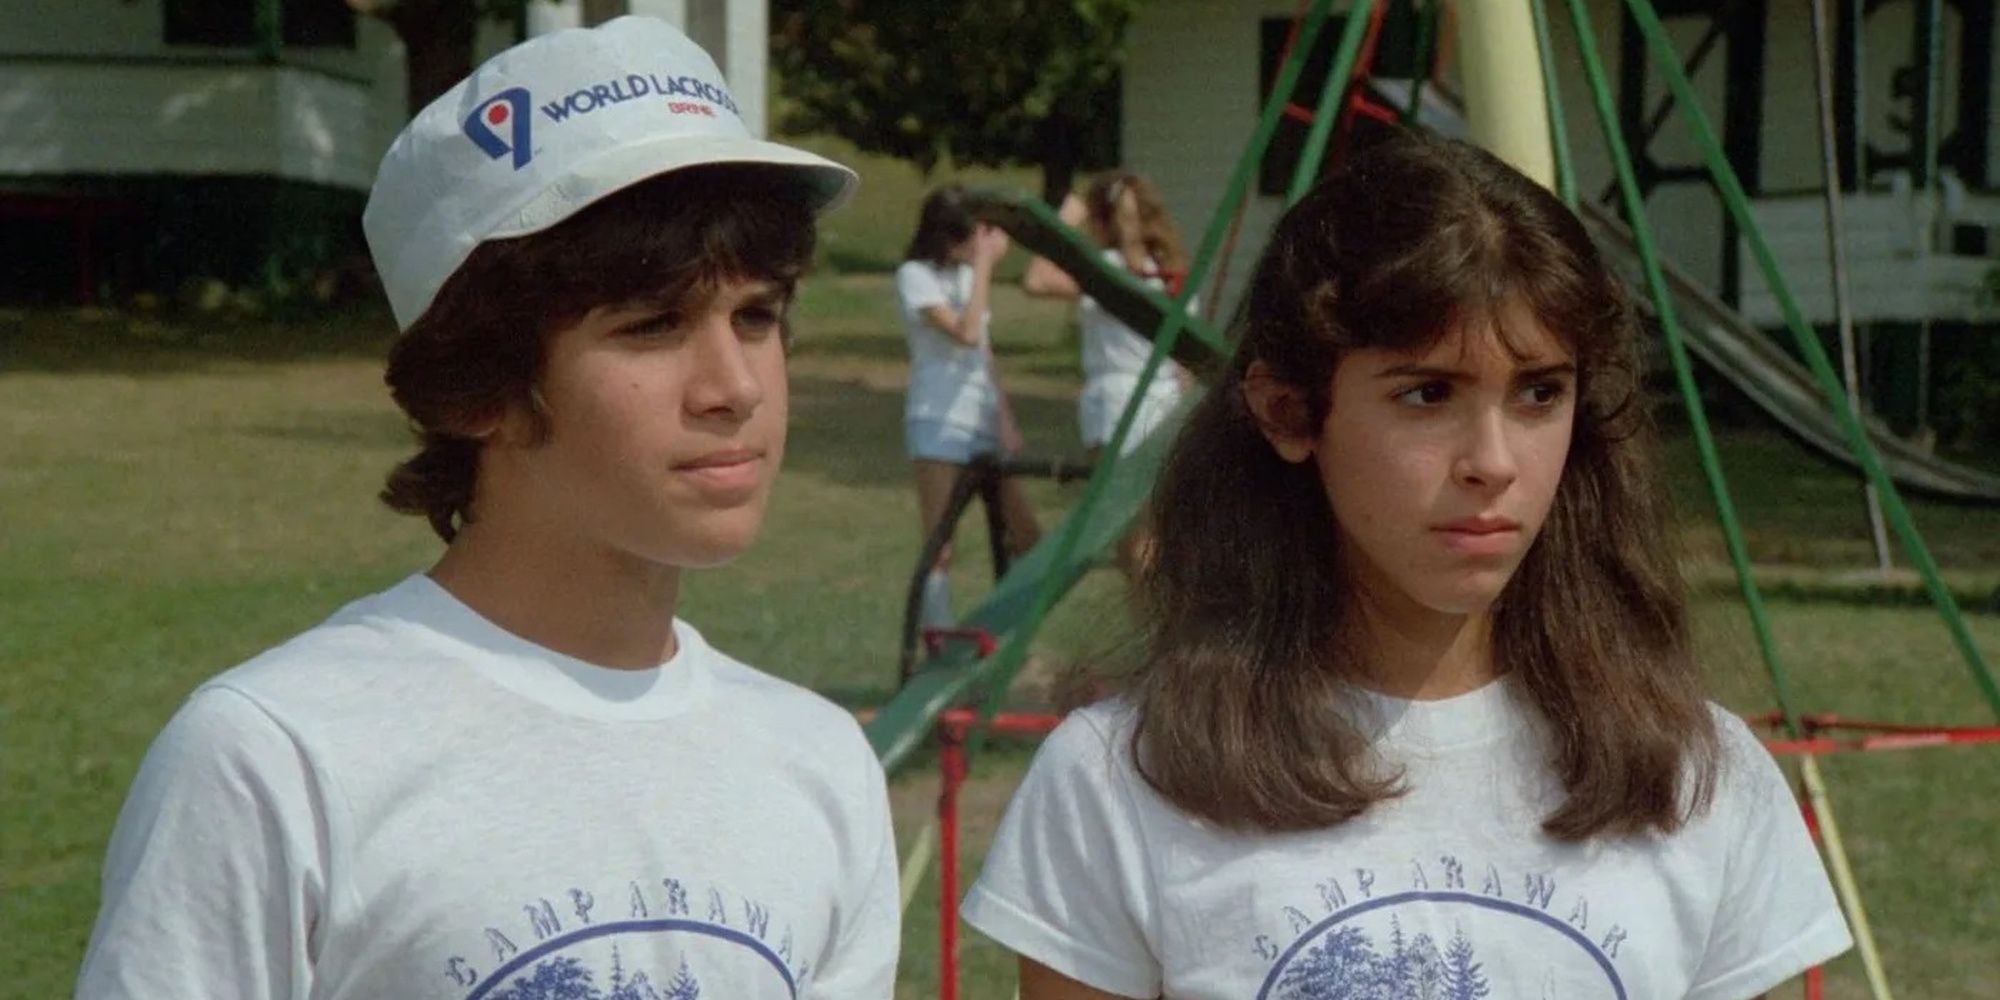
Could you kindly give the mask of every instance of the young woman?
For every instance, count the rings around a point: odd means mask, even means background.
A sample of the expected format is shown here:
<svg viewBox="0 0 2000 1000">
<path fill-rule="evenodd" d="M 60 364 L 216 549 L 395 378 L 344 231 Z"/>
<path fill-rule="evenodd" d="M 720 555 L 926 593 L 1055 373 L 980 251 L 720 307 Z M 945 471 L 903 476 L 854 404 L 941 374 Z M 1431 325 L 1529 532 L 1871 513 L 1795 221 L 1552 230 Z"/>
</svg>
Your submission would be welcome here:
<svg viewBox="0 0 2000 1000">
<path fill-rule="evenodd" d="M 1141 175 L 1121 169 L 1098 176 L 1081 197 L 1067 198 L 1059 213 L 1063 221 L 1081 231 L 1102 249 L 1103 259 L 1163 293 L 1177 294 L 1188 267 L 1181 239 L 1155 187 Z M 1073 278 L 1051 262 L 1037 256 L 1023 274 L 1022 288 L 1032 296 L 1078 299 L 1085 385 L 1079 400 L 1079 424 L 1083 443 L 1093 456 L 1109 441 L 1119 418 L 1137 389 L 1139 375 L 1151 351 L 1151 342 L 1102 309 L 1094 299 L 1083 294 Z M 1179 405 L 1188 374 L 1169 360 L 1149 387 L 1126 447 L 1129 452 Z"/>
<path fill-rule="evenodd" d="M 955 481 L 974 455 L 1019 451 L 1022 441 L 994 374 L 989 332 L 992 270 L 1010 244 L 1004 231 L 975 221 L 965 205 L 961 188 L 950 186 L 933 191 L 923 202 L 917 227 L 896 277 L 898 304 L 912 363 L 905 412 L 906 447 L 914 465 L 923 537 L 928 538 L 943 516 Z M 1035 517 L 1018 483 L 1007 479 L 1000 490 L 1008 550 L 1025 552 L 1040 537 Z M 922 615 L 925 625 L 951 622 L 948 573 L 951 551 L 947 545 L 926 581 Z"/>
<path fill-rule="evenodd" d="M 1466 145 L 1400 139 L 1359 155 L 1282 218 L 1253 280 L 1229 386 L 1207 395 L 1181 432 L 1153 497 L 1159 553 L 1140 581 L 1147 646 L 1123 696 L 1076 712 L 1046 743 L 1016 796 L 964 912 L 969 921 L 1021 954 L 1023 998 L 1616 998 L 1744 1000 L 1849 947 L 1848 932 L 1782 775 L 1745 726 L 1703 699 L 1637 377 L 1632 309 L 1574 217 L 1550 194 L 1489 155 Z"/>
</svg>

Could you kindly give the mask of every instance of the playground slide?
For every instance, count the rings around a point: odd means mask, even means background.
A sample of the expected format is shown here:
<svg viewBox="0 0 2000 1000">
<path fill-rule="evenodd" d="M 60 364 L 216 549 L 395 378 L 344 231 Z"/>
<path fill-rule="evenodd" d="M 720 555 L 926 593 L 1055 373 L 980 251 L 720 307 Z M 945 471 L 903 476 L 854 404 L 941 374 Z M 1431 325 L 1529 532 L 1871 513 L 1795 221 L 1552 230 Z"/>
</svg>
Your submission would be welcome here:
<svg viewBox="0 0 2000 1000">
<path fill-rule="evenodd" d="M 1837 418 L 1808 369 L 1726 305 L 1670 265 L 1661 262 L 1690 352 L 1730 381 L 1799 441 L 1858 472 L 1860 467 Z M 1875 419 L 1864 417 L 1864 426 L 1890 477 L 1903 489 L 1934 497 L 1979 504 L 2000 504 L 2000 476 L 1954 463 L 1925 452 L 1894 434 Z M 1644 280 L 1638 251 L 1627 228 L 1602 207 L 1585 203 L 1579 213 L 1608 263 L 1643 293 Z"/>
</svg>

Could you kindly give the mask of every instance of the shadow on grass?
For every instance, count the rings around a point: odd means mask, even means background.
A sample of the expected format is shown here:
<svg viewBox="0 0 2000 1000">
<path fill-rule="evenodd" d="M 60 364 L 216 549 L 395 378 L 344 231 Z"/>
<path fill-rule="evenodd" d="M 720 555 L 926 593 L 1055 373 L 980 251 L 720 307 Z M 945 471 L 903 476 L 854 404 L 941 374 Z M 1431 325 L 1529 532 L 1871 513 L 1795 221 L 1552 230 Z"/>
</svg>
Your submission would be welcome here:
<svg viewBox="0 0 2000 1000">
<path fill-rule="evenodd" d="M 88 374 L 97 373 L 140 375 L 189 373 L 224 365 L 344 359 L 383 360 L 396 329 L 386 310 L 369 304 L 302 314 L 281 313 L 265 317 L 214 315 L 145 314 L 90 308 L 0 310 L 0 373 Z"/>
</svg>

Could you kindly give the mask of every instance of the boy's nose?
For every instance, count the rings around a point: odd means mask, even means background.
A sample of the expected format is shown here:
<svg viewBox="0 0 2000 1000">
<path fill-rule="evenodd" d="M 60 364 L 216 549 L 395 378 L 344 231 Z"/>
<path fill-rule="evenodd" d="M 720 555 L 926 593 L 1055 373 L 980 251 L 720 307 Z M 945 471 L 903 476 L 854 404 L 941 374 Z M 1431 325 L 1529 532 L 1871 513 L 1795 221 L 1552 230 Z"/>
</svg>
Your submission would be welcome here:
<svg viewBox="0 0 2000 1000">
<path fill-rule="evenodd" d="M 728 315 L 706 317 L 693 337 L 696 345 L 685 393 L 686 408 L 694 414 L 725 416 L 741 419 L 749 416 L 764 399 L 764 389 L 747 353 L 746 346 L 737 335 Z"/>
</svg>

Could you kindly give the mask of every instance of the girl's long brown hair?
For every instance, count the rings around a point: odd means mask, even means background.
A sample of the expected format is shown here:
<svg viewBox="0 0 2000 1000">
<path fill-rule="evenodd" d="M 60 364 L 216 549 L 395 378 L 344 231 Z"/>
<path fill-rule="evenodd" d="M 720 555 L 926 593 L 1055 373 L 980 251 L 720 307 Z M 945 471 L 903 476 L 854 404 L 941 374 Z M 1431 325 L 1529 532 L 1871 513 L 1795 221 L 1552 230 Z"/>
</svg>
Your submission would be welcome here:
<svg viewBox="0 0 2000 1000">
<path fill-rule="evenodd" d="M 1113 170 L 1097 176 L 1086 190 L 1084 200 L 1086 208 L 1110 247 L 1119 250 L 1128 268 L 1136 274 L 1144 274 L 1149 259 L 1163 274 L 1176 278 L 1185 276 L 1188 262 L 1180 234 L 1167 211 L 1164 200 L 1154 185 L 1142 175 L 1126 170 Z"/>
<path fill-rule="evenodd" d="M 1306 396 L 1312 428 L 1325 421 L 1334 370 L 1346 351 L 1364 346 L 1421 351 L 1461 322 L 1516 296 L 1572 351 L 1578 370 L 1573 444 L 1545 527 L 1491 611 L 1495 669 L 1513 675 L 1546 722 L 1549 767 L 1568 795 L 1542 824 L 1558 840 L 1675 829 L 1712 797 L 1718 742 L 1691 651 L 1687 607 L 1653 465 L 1654 431 L 1639 393 L 1635 318 L 1627 298 L 1573 215 L 1547 191 L 1480 149 L 1455 143 L 1401 137 L 1359 154 L 1282 217 L 1251 281 L 1234 365 L 1188 419 L 1164 467 L 1151 504 L 1158 549 L 1138 581 L 1146 654 L 1129 682 L 1139 719 L 1133 745 L 1142 774 L 1157 791 L 1189 813 L 1235 828 L 1300 831 L 1344 822 L 1402 790 L 1393 761 L 1378 760 L 1339 704 L 1360 652 L 1337 528 L 1314 464 L 1283 462 L 1260 432 L 1240 389 L 1250 363 L 1261 360 Z"/>
</svg>

